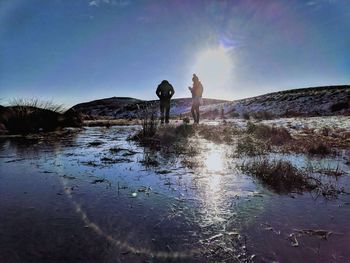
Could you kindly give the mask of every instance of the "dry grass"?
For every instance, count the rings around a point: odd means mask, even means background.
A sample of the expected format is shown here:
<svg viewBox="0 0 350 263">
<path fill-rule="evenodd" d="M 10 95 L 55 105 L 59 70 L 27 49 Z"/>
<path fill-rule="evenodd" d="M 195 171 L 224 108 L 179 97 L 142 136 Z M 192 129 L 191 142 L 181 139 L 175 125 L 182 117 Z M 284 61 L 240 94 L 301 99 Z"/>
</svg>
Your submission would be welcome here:
<svg viewBox="0 0 350 263">
<path fill-rule="evenodd" d="M 308 175 L 305 171 L 295 168 L 290 162 L 282 160 L 274 161 L 270 161 L 267 159 L 263 159 L 261 160 L 256 160 L 248 163 L 244 163 L 239 167 L 242 171 L 253 176 L 259 180 L 270 188 L 279 193 L 295 191 L 310 190 L 317 188 L 315 184 L 312 180 L 310 180 Z"/>
<path fill-rule="evenodd" d="M 195 131 L 193 127 L 193 125 L 181 124 L 183 125 L 175 126 L 169 126 L 161 127 L 157 132 L 156 137 L 160 144 L 168 147 L 169 146 L 177 146 L 181 145 L 186 146 L 182 144 L 184 144 L 188 138 L 192 137 L 195 133 Z"/>
<path fill-rule="evenodd" d="M 47 110 L 59 113 L 63 113 L 65 110 L 63 104 L 59 104 L 55 103 L 52 101 L 47 101 L 41 100 L 34 98 L 27 99 L 21 98 L 15 98 L 11 100 L 10 99 L 9 105 L 13 107 L 35 108 Z"/>
<path fill-rule="evenodd" d="M 317 173 L 333 177 L 338 177 L 345 174 L 345 173 L 339 166 L 339 162 L 338 165 L 335 167 L 328 166 L 326 167 L 312 167 L 312 166 L 308 168 L 310 173 Z"/>
<path fill-rule="evenodd" d="M 323 156 L 331 155 L 336 153 L 335 148 L 350 148 L 350 132 L 346 130 L 324 127 L 318 130 L 305 128 L 296 133 L 294 133 L 292 137 L 288 129 L 282 127 L 270 126 L 263 124 L 256 124 L 249 121 L 245 132 L 258 140 L 275 147 L 274 149 L 283 152 L 291 152 Z"/>
<path fill-rule="evenodd" d="M 152 134 L 145 135 L 143 129 L 139 130 L 137 133 L 130 137 L 130 139 L 136 141 L 142 145 L 153 149 L 162 150 L 168 152 L 174 152 L 178 153 L 185 152 L 188 147 L 187 142 L 188 139 L 195 134 L 195 129 L 194 131 L 193 125 L 181 124 L 183 125 L 175 126 L 171 125 L 161 126 L 156 129 L 155 133 L 151 135 Z"/>
<path fill-rule="evenodd" d="M 278 193 L 286 193 L 298 191 L 299 192 L 304 191 L 308 191 L 312 192 L 313 196 L 316 197 L 322 196 L 327 199 L 333 199 L 337 198 L 339 194 L 345 193 L 344 188 L 338 187 L 336 181 L 332 180 L 327 181 L 324 175 L 331 176 L 338 176 L 344 173 L 337 168 L 333 169 L 323 169 L 319 170 L 309 169 L 300 169 L 294 166 L 291 162 L 283 160 L 270 160 L 264 157 L 263 159 L 255 160 L 240 165 L 239 167 L 243 172 L 252 176 L 257 179 L 269 188 Z"/>
<path fill-rule="evenodd" d="M 227 124 L 225 125 L 201 125 L 195 127 L 195 131 L 196 130 L 198 135 L 203 138 L 207 140 L 211 141 L 215 143 L 222 143 L 231 144 L 235 141 L 236 137 L 240 132 L 236 126 Z"/>
<path fill-rule="evenodd" d="M 160 164 L 156 157 L 156 156 L 153 155 L 149 153 L 145 153 L 142 160 L 139 162 L 142 164 L 147 168 L 154 167 L 158 167 Z"/>
<path fill-rule="evenodd" d="M 8 133 L 13 134 L 24 134 L 53 131 L 61 127 L 81 127 L 81 117 L 78 113 L 71 109 L 65 112 L 63 105 L 54 103 L 51 101 L 41 101 L 37 99 L 14 99 L 10 101 L 10 106 L 0 108 L 0 126 L 2 130 L 7 130 Z"/>
<path fill-rule="evenodd" d="M 321 155 L 323 156 L 331 154 L 332 152 L 329 146 L 328 146 L 321 142 L 315 145 L 311 145 L 308 149 L 308 153 L 314 155 Z"/>
<path fill-rule="evenodd" d="M 246 133 L 250 134 L 258 139 L 268 141 L 270 144 L 275 145 L 282 145 L 291 141 L 292 137 L 290 133 L 286 128 L 282 127 L 269 126 L 264 124 L 255 124 L 251 122 L 248 122 L 247 125 Z"/>
<path fill-rule="evenodd" d="M 142 130 L 141 130 L 131 137 L 131 139 L 142 143 L 148 144 L 152 144 L 156 142 L 160 144 L 165 146 L 173 144 L 178 141 L 183 143 L 183 140 L 191 137 L 198 136 L 209 141 L 217 143 L 221 143 L 232 144 L 236 139 L 236 135 L 238 135 L 240 131 L 235 126 L 226 124 L 227 125 L 189 125 L 186 123 L 179 125 L 167 125 L 158 127 L 156 132 L 151 136 L 144 136 Z"/>
<path fill-rule="evenodd" d="M 330 108 L 331 111 L 333 112 L 349 109 L 350 107 L 350 100 L 347 101 L 341 102 L 340 102 L 333 104 Z"/>
<path fill-rule="evenodd" d="M 154 143 L 157 139 L 155 135 L 156 135 L 158 128 L 158 121 L 155 116 L 155 113 L 147 108 L 143 110 L 143 114 L 141 122 L 142 128 L 136 134 L 131 137 L 131 139 L 139 142 L 143 144 L 149 144 Z"/>
<path fill-rule="evenodd" d="M 154 136 L 157 130 L 158 125 L 158 121 L 157 121 L 154 113 L 153 112 L 149 113 L 147 110 L 144 114 L 144 116 L 141 123 L 142 127 L 142 130 L 141 130 L 143 138 L 150 138 Z"/>
<path fill-rule="evenodd" d="M 308 129 L 304 129 L 293 137 L 295 137 L 295 146 L 300 148 L 299 152 L 314 154 L 328 152 L 327 154 L 333 153 L 332 148 L 345 148 L 345 149 L 350 147 L 350 131 L 343 129 L 337 128 L 323 127 L 318 130 Z M 324 148 L 329 148 L 328 150 Z"/>
<path fill-rule="evenodd" d="M 332 183 L 321 183 L 321 182 L 316 180 L 317 182 L 317 187 L 314 192 L 315 196 L 316 194 L 316 198 L 319 196 L 323 196 L 325 199 L 330 200 L 335 199 L 339 196 L 337 195 L 344 193 L 344 188 L 339 188 L 335 185 Z"/>
<path fill-rule="evenodd" d="M 64 116 L 60 113 L 63 112 L 63 108 L 61 105 L 57 105 L 51 102 L 40 102 L 39 100 L 33 99 L 26 100 L 24 99 L 13 99 L 10 107 L 2 108 L 1 112 L 0 121 L 9 132 L 15 134 L 21 134 L 36 133 L 42 131 L 52 131 L 58 128 L 59 126 L 64 125 Z"/>
<path fill-rule="evenodd" d="M 271 149 L 270 145 L 261 140 L 256 139 L 252 136 L 246 135 L 238 140 L 237 146 L 235 151 L 238 156 L 246 155 L 251 157 L 254 156 L 267 154 Z"/>
<path fill-rule="evenodd" d="M 250 116 L 251 117 L 249 112 L 243 112 L 242 114 L 242 118 L 246 120 L 250 120 Z"/>
<path fill-rule="evenodd" d="M 268 120 L 276 118 L 276 116 L 272 113 L 268 111 L 260 111 L 252 113 L 251 114 L 251 115 L 254 119 L 259 120 Z"/>
<path fill-rule="evenodd" d="M 350 138 L 340 136 L 336 135 L 330 136 L 325 136 L 320 133 L 312 132 L 303 133 L 295 134 L 293 141 L 283 146 L 283 150 L 286 152 L 291 152 L 307 154 L 317 156 L 322 156 L 333 155 L 337 153 L 336 149 L 348 149 L 350 146 Z"/>
</svg>

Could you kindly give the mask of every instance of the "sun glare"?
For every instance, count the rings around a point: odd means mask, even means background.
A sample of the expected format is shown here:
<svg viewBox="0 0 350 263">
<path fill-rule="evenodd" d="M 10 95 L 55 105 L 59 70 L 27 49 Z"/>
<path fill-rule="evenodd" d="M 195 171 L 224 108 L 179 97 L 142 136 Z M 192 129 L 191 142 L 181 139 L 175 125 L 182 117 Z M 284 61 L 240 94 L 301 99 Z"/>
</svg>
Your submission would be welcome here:
<svg viewBox="0 0 350 263">
<path fill-rule="evenodd" d="M 205 50 L 199 53 L 195 61 L 192 72 L 198 75 L 204 87 L 204 96 L 212 98 L 227 98 L 228 92 L 232 84 L 233 64 L 232 59 L 229 53 L 228 49 L 221 46 Z"/>
</svg>

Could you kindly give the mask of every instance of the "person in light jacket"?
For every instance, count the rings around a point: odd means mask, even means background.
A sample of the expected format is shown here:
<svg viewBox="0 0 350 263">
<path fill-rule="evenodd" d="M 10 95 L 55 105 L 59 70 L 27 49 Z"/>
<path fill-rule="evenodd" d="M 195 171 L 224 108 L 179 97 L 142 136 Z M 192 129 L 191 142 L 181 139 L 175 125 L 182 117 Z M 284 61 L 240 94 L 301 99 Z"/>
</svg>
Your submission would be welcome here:
<svg viewBox="0 0 350 263">
<path fill-rule="evenodd" d="M 202 101 L 203 87 L 196 74 L 193 74 L 192 80 L 193 82 L 193 86 L 188 88 L 192 94 L 192 106 L 191 111 L 194 121 L 194 123 L 198 124 L 199 122 L 200 115 L 199 108 L 201 104 L 202 106 Z"/>
</svg>

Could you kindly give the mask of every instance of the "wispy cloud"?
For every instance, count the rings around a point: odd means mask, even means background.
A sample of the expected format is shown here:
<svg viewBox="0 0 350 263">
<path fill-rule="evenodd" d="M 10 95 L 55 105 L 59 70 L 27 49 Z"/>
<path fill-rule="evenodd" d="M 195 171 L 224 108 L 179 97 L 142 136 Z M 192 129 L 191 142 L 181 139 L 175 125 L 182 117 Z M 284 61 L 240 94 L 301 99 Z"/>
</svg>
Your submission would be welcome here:
<svg viewBox="0 0 350 263">
<path fill-rule="evenodd" d="M 305 5 L 312 6 L 318 4 L 314 1 L 309 1 L 305 3 L 307 4 Z"/>
<path fill-rule="evenodd" d="M 89 2 L 89 6 L 98 6 L 98 3 L 99 1 L 94 0 Z"/>
<path fill-rule="evenodd" d="M 110 5 L 120 7 L 125 7 L 129 5 L 130 3 L 130 1 L 128 0 L 89 0 L 88 5 L 92 7 L 98 7 L 102 5 Z"/>
</svg>

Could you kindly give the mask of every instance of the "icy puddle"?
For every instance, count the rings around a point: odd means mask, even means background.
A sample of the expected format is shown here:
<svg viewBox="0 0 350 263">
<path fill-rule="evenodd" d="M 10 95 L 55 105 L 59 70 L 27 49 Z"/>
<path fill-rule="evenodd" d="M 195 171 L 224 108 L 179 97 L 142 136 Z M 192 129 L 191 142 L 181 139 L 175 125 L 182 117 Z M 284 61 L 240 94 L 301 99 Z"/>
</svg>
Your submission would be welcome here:
<svg viewBox="0 0 350 263">
<path fill-rule="evenodd" d="M 65 131 L 64 135 L 40 137 L 0 139 L 0 262 L 223 262 L 273 262 L 350 262 L 350 194 L 339 194 L 337 199 L 328 200 L 311 192 L 280 194 L 271 191 L 250 176 L 243 174 L 236 166 L 243 160 L 232 157 L 230 146 L 219 145 L 203 140 L 191 141 L 189 147 L 195 147 L 199 152 L 189 156 L 161 153 L 142 147 L 127 139 L 138 127 L 127 126 L 108 128 L 87 128 L 81 131 Z M 270 158 L 281 157 L 290 160 L 301 168 L 311 163 L 325 167 L 336 166 L 346 173 L 337 179 L 330 178 L 346 192 L 350 192 L 349 167 L 341 155 L 323 160 L 292 155 L 276 156 Z"/>
</svg>

